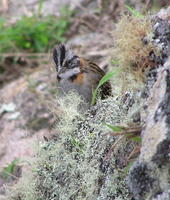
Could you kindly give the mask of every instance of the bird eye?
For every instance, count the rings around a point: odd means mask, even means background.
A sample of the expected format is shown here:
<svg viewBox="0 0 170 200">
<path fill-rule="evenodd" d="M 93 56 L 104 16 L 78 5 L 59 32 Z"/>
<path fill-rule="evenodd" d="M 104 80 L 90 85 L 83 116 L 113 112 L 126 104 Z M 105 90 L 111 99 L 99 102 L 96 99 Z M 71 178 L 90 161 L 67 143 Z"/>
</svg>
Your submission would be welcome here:
<svg viewBox="0 0 170 200">
<path fill-rule="evenodd" d="M 67 61 L 68 68 L 74 68 L 74 63 L 71 61 Z"/>
<path fill-rule="evenodd" d="M 61 79 L 60 75 L 57 75 L 57 80 L 60 81 Z"/>
<path fill-rule="evenodd" d="M 75 74 L 71 76 L 70 79 L 72 82 L 77 78 L 77 74 Z"/>
<path fill-rule="evenodd" d="M 69 61 L 66 62 L 68 63 L 66 64 L 71 65 L 71 62 Z"/>
</svg>

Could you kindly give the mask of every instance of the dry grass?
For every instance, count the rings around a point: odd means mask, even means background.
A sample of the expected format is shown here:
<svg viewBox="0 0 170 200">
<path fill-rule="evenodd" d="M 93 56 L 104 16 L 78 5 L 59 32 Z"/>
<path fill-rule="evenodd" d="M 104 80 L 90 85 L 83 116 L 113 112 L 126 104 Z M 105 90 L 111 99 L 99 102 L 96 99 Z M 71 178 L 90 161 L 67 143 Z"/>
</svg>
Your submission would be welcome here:
<svg viewBox="0 0 170 200">
<path fill-rule="evenodd" d="M 113 55 L 114 59 L 118 60 L 118 65 L 121 67 L 123 72 L 129 72 L 135 75 L 136 76 L 134 76 L 136 80 L 144 80 L 146 71 L 154 66 L 154 62 L 149 55 L 153 54 L 157 55 L 158 51 L 152 42 L 152 25 L 150 19 L 147 17 L 140 18 L 138 17 L 127 15 L 123 15 L 119 22 L 118 23 L 115 30 L 114 31 L 115 45 Z"/>
</svg>

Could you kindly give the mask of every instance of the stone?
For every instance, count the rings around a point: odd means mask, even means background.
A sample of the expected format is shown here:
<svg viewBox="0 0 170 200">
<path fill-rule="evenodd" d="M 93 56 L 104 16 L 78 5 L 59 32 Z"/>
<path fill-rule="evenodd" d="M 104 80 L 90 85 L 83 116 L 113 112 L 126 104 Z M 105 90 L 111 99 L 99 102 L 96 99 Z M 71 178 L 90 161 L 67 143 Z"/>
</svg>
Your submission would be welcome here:
<svg viewBox="0 0 170 200">
<path fill-rule="evenodd" d="M 145 125 L 142 131 L 142 146 L 140 155 L 137 162 L 136 162 L 130 171 L 128 179 L 128 183 L 130 188 L 134 195 L 137 200 L 158 200 L 164 198 L 160 196 L 169 195 L 170 181 L 170 56 L 169 58 L 162 68 L 159 71 L 157 80 L 153 86 L 151 93 L 148 99 L 147 113 L 147 117 L 145 120 Z"/>
<path fill-rule="evenodd" d="M 158 65 L 154 69 L 150 71 L 150 78 L 149 75 L 146 85 L 147 95 L 144 108 L 141 114 L 141 120 L 144 124 L 143 126 L 141 135 L 142 139 L 142 145 L 139 157 L 130 170 L 128 178 L 128 183 L 129 187 L 133 194 L 136 200 L 170 200 L 170 55 L 170 31 L 169 8 L 161 10 L 155 17 L 155 25 L 153 26 L 154 34 L 154 41 L 161 49 L 162 55 L 159 57 L 160 61 Z M 152 74 L 152 80 L 150 79 Z"/>
</svg>

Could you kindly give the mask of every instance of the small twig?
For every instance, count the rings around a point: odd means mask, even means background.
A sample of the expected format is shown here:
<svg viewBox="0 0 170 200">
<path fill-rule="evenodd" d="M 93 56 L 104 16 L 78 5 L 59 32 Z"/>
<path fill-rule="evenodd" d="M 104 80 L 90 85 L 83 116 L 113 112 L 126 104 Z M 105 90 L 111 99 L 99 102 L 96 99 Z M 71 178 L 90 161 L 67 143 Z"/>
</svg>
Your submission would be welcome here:
<svg viewBox="0 0 170 200">
<path fill-rule="evenodd" d="M 81 5 L 81 4 L 76 5 L 85 13 L 87 13 L 89 17 L 89 11 L 89 10 Z M 98 21 L 99 19 L 100 18 L 95 15 L 96 14 L 90 13 L 90 16 L 94 18 L 94 19 Z"/>
<path fill-rule="evenodd" d="M 111 155 L 111 154 L 113 151 L 115 147 L 124 137 L 124 135 L 122 136 L 120 136 L 114 143 L 111 147 L 107 154 L 104 158 L 103 160 L 105 161 L 109 159 Z"/>
<path fill-rule="evenodd" d="M 43 57 L 48 55 L 48 53 L 2 53 L 4 54 L 0 54 L 0 57 Z"/>
<path fill-rule="evenodd" d="M 86 26 L 91 30 L 95 32 L 96 30 L 94 26 L 85 20 L 84 19 L 80 19 L 80 24 L 82 24 Z"/>
<path fill-rule="evenodd" d="M 146 0 L 145 4 L 147 9 L 149 9 L 150 5 L 151 5 L 151 1 L 150 0 Z"/>
<path fill-rule="evenodd" d="M 142 147 L 138 146 L 134 148 L 131 152 L 127 159 L 127 163 L 129 161 L 134 154 L 139 153 L 140 153 L 140 148 Z"/>
<path fill-rule="evenodd" d="M 97 2 L 99 9 L 102 9 L 103 7 L 103 0 L 97 0 Z"/>
<path fill-rule="evenodd" d="M 131 134 L 130 137 L 135 135 L 139 135 L 141 132 L 141 127 L 139 126 L 140 127 L 128 128 L 121 128 L 124 130 L 119 132 L 113 132 L 109 134 L 115 136 L 122 135 Z"/>
<path fill-rule="evenodd" d="M 141 132 L 141 126 L 137 126 L 135 127 L 130 128 L 128 127 L 122 127 L 123 131 L 119 132 L 115 132 L 109 133 L 110 135 L 117 136 L 119 135 L 120 136 L 114 143 L 111 147 L 107 154 L 104 158 L 104 161 L 110 158 L 111 154 L 113 151 L 116 145 L 125 137 L 126 137 L 126 133 L 127 134 L 131 134 L 128 136 L 127 137 L 134 137 L 134 135 L 139 135 Z M 130 154 L 127 159 L 128 161 L 134 153 L 139 152 L 136 150 L 139 150 L 135 148 Z"/>
</svg>

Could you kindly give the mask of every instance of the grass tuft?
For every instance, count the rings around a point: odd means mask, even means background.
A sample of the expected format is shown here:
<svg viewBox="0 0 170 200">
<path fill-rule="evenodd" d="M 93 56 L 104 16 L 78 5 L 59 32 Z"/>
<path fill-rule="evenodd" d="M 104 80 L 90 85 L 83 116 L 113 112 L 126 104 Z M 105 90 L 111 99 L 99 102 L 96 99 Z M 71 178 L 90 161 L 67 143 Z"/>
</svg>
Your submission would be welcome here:
<svg viewBox="0 0 170 200">
<path fill-rule="evenodd" d="M 145 74 L 148 70 L 154 66 L 154 61 L 152 60 L 150 55 L 158 55 L 159 52 L 157 48 L 153 45 L 152 40 L 152 25 L 151 21 L 148 17 L 138 16 L 140 15 L 133 10 L 132 10 L 134 14 L 132 16 L 128 15 L 123 15 L 120 20 L 116 26 L 116 29 L 114 30 L 115 46 L 113 52 L 113 56 L 114 60 L 116 60 L 118 64 L 117 64 L 121 69 L 122 73 L 122 80 L 124 80 L 124 85 L 128 85 L 127 80 L 128 74 L 131 74 L 133 80 L 140 81 L 144 81 L 145 79 Z M 130 81 L 133 82 L 135 81 Z"/>
<path fill-rule="evenodd" d="M 144 15 L 143 15 L 138 11 L 132 7 L 131 7 L 127 5 L 125 5 L 125 6 L 132 15 L 138 18 L 144 18 Z"/>
</svg>

